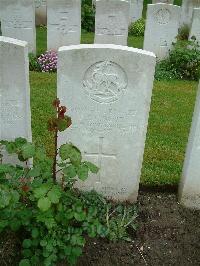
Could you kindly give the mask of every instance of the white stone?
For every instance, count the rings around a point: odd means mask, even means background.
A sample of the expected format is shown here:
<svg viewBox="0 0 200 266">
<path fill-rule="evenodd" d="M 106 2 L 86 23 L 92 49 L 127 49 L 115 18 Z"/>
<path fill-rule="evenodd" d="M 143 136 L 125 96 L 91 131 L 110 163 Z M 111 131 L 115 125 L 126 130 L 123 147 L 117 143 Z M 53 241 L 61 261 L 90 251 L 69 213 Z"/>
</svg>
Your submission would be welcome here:
<svg viewBox="0 0 200 266">
<path fill-rule="evenodd" d="M 52 49 L 56 50 L 60 47 L 65 45 L 80 44 L 81 32 L 81 0 L 47 0 L 47 46 L 49 50 Z"/>
<path fill-rule="evenodd" d="M 200 45 L 200 8 L 195 8 L 193 12 L 193 16 L 192 25 L 190 33 L 190 40 L 194 35 L 196 38 L 196 42 L 197 40 Z"/>
<path fill-rule="evenodd" d="M 47 9 L 46 0 L 35 0 L 36 16 L 35 21 L 37 26 L 43 25 L 47 25 Z"/>
<path fill-rule="evenodd" d="M 152 4 L 160 3 L 173 4 L 174 2 L 174 0 L 152 0 Z"/>
<path fill-rule="evenodd" d="M 143 0 L 130 0 L 130 23 L 133 22 L 137 21 L 138 19 L 142 18 L 143 6 Z"/>
<path fill-rule="evenodd" d="M 200 8 L 200 0 L 182 0 L 182 4 L 181 19 L 181 26 L 186 25 L 190 27 L 191 27 L 193 11 L 194 8 Z"/>
<path fill-rule="evenodd" d="M 172 43 L 176 41 L 176 37 L 178 34 L 179 23 L 180 13 L 181 8 L 177 6 L 173 5 L 158 3 L 160 4 L 152 4 L 148 5 L 147 12 L 147 16 L 145 33 L 144 42 L 144 49 L 155 53 L 158 59 L 159 60 L 163 59 L 167 57 L 169 53 L 169 51 L 172 47 Z"/>
<path fill-rule="evenodd" d="M 181 182 L 180 181 L 179 194 L 179 199 L 181 203 L 187 207 L 196 209 L 200 209 L 200 162 L 200 107 L 200 84 L 197 96 L 196 104 L 194 112 L 192 125 L 191 129 L 187 148 L 184 165 Z"/>
<path fill-rule="evenodd" d="M 4 36 L 26 41 L 28 42 L 29 52 L 35 53 L 36 51 L 36 42 L 35 19 L 35 9 L 34 0 L 1 0 L 0 3 L 0 9 L 2 9 L 2 16 L 1 25 L 2 35 Z"/>
<path fill-rule="evenodd" d="M 28 47 L 27 42 L 20 41 L 18 40 L 5 37 L 0 37 L 0 105 L 0 140 L 13 140 L 18 137 L 21 137 L 25 138 L 29 141 L 31 141 L 31 122 L 30 99 L 29 76 Z M 6 161 L 11 159 L 6 157 Z"/>
<path fill-rule="evenodd" d="M 95 43 L 104 44 L 110 44 L 127 45 L 128 31 L 129 20 L 130 12 L 130 2 L 125 0 L 96 0 L 96 5 L 95 28 Z"/>
<path fill-rule="evenodd" d="M 96 175 L 92 175 L 86 182 L 79 182 L 77 186 L 83 190 L 90 190 L 94 189 L 98 192 L 109 198 L 122 201 L 135 201 L 137 198 L 140 177 L 148 120 L 154 76 L 155 60 L 155 54 L 141 50 L 118 45 L 106 44 L 96 44 L 94 45 L 84 45 L 64 47 L 59 49 L 58 70 L 58 96 L 63 104 L 69 109 L 68 113 L 72 118 L 72 127 L 66 131 L 59 134 L 59 145 L 70 141 L 81 150 L 85 159 L 94 163 L 100 167 L 100 172 Z"/>
</svg>

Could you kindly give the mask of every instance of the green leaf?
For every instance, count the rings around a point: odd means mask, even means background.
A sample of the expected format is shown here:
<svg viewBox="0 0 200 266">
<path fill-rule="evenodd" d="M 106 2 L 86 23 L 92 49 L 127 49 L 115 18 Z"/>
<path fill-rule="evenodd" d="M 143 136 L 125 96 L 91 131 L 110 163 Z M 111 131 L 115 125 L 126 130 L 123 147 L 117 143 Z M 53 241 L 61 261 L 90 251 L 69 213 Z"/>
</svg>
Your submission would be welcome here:
<svg viewBox="0 0 200 266">
<path fill-rule="evenodd" d="M 46 211 L 51 207 L 51 200 L 50 202 L 49 198 L 45 197 L 44 198 L 40 198 L 38 202 L 38 205 L 39 209 L 40 209 L 45 212 Z"/>
<path fill-rule="evenodd" d="M 39 234 L 39 230 L 37 228 L 33 228 L 33 229 L 31 234 L 34 239 L 37 238 L 38 238 Z"/>
<path fill-rule="evenodd" d="M 77 168 L 77 174 L 80 180 L 84 181 L 88 178 L 89 170 L 88 166 L 83 163 L 84 164 L 79 165 Z"/>
<path fill-rule="evenodd" d="M 81 212 L 79 213 L 74 213 L 74 218 L 78 221 L 80 222 L 85 220 L 86 218 L 86 213 L 85 212 Z"/>
<path fill-rule="evenodd" d="M 61 146 L 59 152 L 61 159 L 64 160 L 71 159 L 69 160 L 73 163 L 71 164 L 76 164 L 76 165 L 81 163 L 82 158 L 80 150 L 73 145 L 71 144 L 65 144 Z"/>
<path fill-rule="evenodd" d="M 72 247 L 72 251 L 71 252 L 74 256 L 79 257 L 82 253 L 82 249 L 79 247 Z"/>
<path fill-rule="evenodd" d="M 21 226 L 21 221 L 19 220 L 12 220 L 10 223 L 11 230 L 16 231 L 18 231 Z"/>
<path fill-rule="evenodd" d="M 32 241 L 29 239 L 25 239 L 22 244 L 23 248 L 30 248 L 32 244 Z"/>
<path fill-rule="evenodd" d="M 64 175 L 68 177 L 69 178 L 73 178 L 77 175 L 75 166 L 73 165 L 71 165 L 63 169 L 63 171 Z"/>
<path fill-rule="evenodd" d="M 40 169 L 36 168 L 33 168 L 28 172 L 27 177 L 38 177 L 40 174 Z"/>
<path fill-rule="evenodd" d="M 24 259 L 20 261 L 19 266 L 31 266 L 30 261 L 29 259 Z"/>
<path fill-rule="evenodd" d="M 41 240 L 40 243 L 41 246 L 44 247 L 47 245 L 47 241 L 45 240 Z"/>
<path fill-rule="evenodd" d="M 46 184 L 43 184 L 39 187 L 35 189 L 34 190 L 33 192 L 35 197 L 37 198 L 41 198 L 44 197 L 51 188 L 52 186 L 52 184 L 44 183 Z"/>
<path fill-rule="evenodd" d="M 17 148 L 21 148 L 23 145 L 27 143 L 27 140 L 24 138 L 18 137 L 20 138 L 16 138 L 15 141 L 15 143 Z"/>
<path fill-rule="evenodd" d="M 10 195 L 9 191 L 4 190 L 0 188 L 0 209 L 4 208 L 9 205 L 11 199 L 11 195 Z"/>
<path fill-rule="evenodd" d="M 84 162 L 92 173 L 97 174 L 99 170 L 99 168 L 97 166 L 90 162 Z"/>
<path fill-rule="evenodd" d="M 63 117 L 65 118 L 61 118 L 57 120 L 57 126 L 59 131 L 61 132 L 67 129 L 71 124 L 71 118 L 67 116 Z"/>
<path fill-rule="evenodd" d="M 10 154 L 16 153 L 16 146 L 14 142 L 8 142 L 6 145 L 6 151 Z"/>
<path fill-rule="evenodd" d="M 24 159 L 28 159 L 33 157 L 35 154 L 35 145 L 31 143 L 27 143 L 23 145 L 22 148 L 22 155 Z"/>
<path fill-rule="evenodd" d="M 49 200 L 53 203 L 57 204 L 58 202 L 59 204 L 59 200 L 61 196 L 61 190 L 59 186 L 53 186 L 51 190 L 49 191 L 47 195 Z"/>
</svg>

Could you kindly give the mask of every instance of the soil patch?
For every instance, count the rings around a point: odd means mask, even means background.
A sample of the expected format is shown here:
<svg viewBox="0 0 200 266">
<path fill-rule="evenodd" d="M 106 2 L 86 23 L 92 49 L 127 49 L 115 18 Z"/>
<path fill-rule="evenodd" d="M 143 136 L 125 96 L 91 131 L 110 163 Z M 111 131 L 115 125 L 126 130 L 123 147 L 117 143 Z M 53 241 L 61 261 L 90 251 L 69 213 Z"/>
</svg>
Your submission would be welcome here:
<svg viewBox="0 0 200 266">
<path fill-rule="evenodd" d="M 138 220 L 139 228 L 136 232 L 130 232 L 134 242 L 124 242 L 120 241 L 115 244 L 104 239 L 88 239 L 84 252 L 77 265 L 80 266 L 109 266 L 138 265 L 167 265 L 165 266 L 174 265 L 184 266 L 191 265 L 196 266 L 200 265 L 200 211 L 194 211 L 183 208 L 177 201 L 176 194 L 172 193 L 150 192 L 140 192 L 138 206 L 139 204 L 139 215 Z M 19 241 L 11 234 L 2 234 L 0 241 L 0 265 L 16 265 L 16 261 L 19 256 L 20 250 Z"/>
</svg>

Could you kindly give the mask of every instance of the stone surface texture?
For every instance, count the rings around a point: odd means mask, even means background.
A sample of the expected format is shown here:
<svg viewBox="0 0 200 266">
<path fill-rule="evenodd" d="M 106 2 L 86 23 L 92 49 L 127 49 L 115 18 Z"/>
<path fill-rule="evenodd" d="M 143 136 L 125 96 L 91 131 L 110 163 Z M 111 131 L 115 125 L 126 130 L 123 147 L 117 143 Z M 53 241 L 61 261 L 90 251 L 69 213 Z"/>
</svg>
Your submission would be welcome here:
<svg viewBox="0 0 200 266">
<path fill-rule="evenodd" d="M 0 8 L 2 11 L 1 16 L 2 14 L 1 25 L 2 35 L 8 37 L 28 42 L 28 44 L 29 52 L 34 53 L 36 52 L 36 41 L 35 18 L 35 5 L 34 0 L 1 0 L 0 3 Z"/>
<path fill-rule="evenodd" d="M 125 0 L 96 0 L 96 5 L 95 28 L 95 43 L 104 44 L 110 44 L 127 45 L 128 31 L 129 20 L 130 12 L 130 2 Z"/>
<path fill-rule="evenodd" d="M 18 40 L 5 37 L 0 37 L 0 104 L 0 140 L 12 140 L 18 137 L 22 137 L 28 139 L 26 140 L 31 141 L 31 122 L 30 99 L 29 76 L 28 50 L 28 46 L 27 42 L 19 41 Z"/>
<path fill-rule="evenodd" d="M 190 32 L 190 40 L 194 35 L 196 38 L 196 42 L 197 40 L 200 45 L 200 8 L 195 8 L 193 12 L 192 26 Z"/>
<path fill-rule="evenodd" d="M 56 50 L 60 47 L 65 45 L 80 44 L 81 32 L 81 0 L 47 0 L 47 45 L 48 49 L 56 49 Z"/>
<path fill-rule="evenodd" d="M 187 207 L 200 210 L 200 170 L 199 166 L 200 158 L 200 84 L 197 95 L 197 97 L 196 104 L 194 112 L 192 125 L 191 129 L 187 148 L 186 153 L 182 177 L 179 189 L 179 199 L 182 204 Z"/>
<path fill-rule="evenodd" d="M 148 5 L 147 13 L 146 26 L 144 40 L 144 50 L 150 51 L 155 53 L 158 59 L 159 60 L 163 59 L 167 57 L 172 46 L 172 43 L 176 41 L 176 36 L 178 35 L 179 21 L 181 8 L 177 6 L 173 5 L 165 4 L 161 3 L 159 4 L 152 4 Z"/>
<path fill-rule="evenodd" d="M 84 45 L 63 47 L 59 49 L 58 70 L 58 95 L 62 104 L 66 105 L 72 118 L 72 126 L 65 132 L 59 134 L 59 144 L 70 142 L 79 147 L 85 159 L 96 164 L 101 169 L 97 175 L 91 175 L 87 181 L 77 183 L 77 187 L 83 190 L 90 190 L 94 189 L 105 196 L 114 200 L 134 202 L 137 199 L 143 156 L 151 98 L 153 84 L 155 64 L 156 59 L 154 54 L 141 50 L 117 45 L 107 44 L 96 44 L 94 45 Z"/>
<path fill-rule="evenodd" d="M 143 0 L 130 0 L 130 23 L 134 22 L 141 18 L 142 18 L 143 6 Z"/>
</svg>

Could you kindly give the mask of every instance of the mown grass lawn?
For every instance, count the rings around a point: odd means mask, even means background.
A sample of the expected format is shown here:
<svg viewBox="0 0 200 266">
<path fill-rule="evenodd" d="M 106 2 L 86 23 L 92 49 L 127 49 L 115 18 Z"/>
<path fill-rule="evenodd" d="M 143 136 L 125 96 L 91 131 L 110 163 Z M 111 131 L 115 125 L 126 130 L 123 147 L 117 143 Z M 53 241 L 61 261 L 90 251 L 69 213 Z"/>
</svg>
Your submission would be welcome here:
<svg viewBox="0 0 200 266">
<path fill-rule="evenodd" d="M 173 185 L 178 184 L 181 174 L 186 146 L 192 118 L 197 86 L 197 82 L 183 81 L 155 81 L 154 86 L 147 138 L 143 164 L 141 182 L 150 185 Z M 53 156 L 53 141 L 52 136 L 47 130 L 47 120 L 53 113 L 51 103 L 56 96 L 56 74 L 38 73 L 30 72 L 31 90 L 32 124 L 33 140 L 39 145 L 45 145 L 49 155 Z M 46 27 L 37 28 L 37 53 L 40 54 L 46 50 Z M 128 45 L 137 48 L 142 48 L 143 44 L 143 37 L 128 37 Z M 93 43 L 94 37 L 94 33 L 82 33 L 81 43 Z"/>
</svg>

